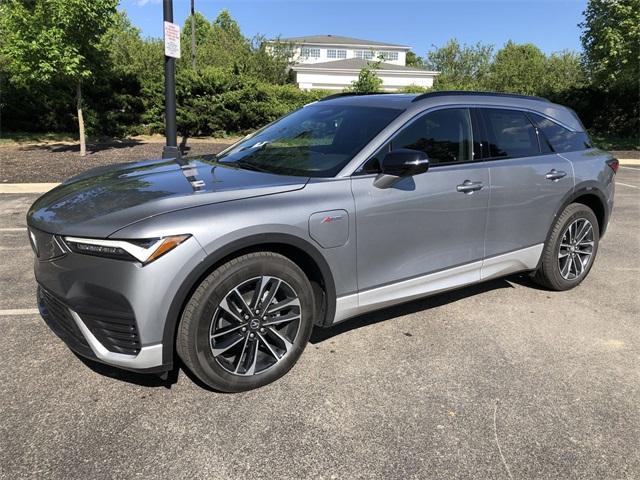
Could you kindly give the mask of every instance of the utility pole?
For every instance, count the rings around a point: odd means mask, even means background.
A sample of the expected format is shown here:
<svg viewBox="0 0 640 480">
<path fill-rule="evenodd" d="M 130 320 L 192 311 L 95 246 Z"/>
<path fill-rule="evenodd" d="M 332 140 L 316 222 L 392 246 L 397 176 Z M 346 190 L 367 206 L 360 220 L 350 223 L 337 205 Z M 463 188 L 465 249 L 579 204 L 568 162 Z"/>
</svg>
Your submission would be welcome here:
<svg viewBox="0 0 640 480">
<path fill-rule="evenodd" d="M 195 12 L 195 0 L 191 0 L 191 46 L 192 66 L 195 71 L 196 67 L 196 35 L 195 31 L 196 27 Z"/>
<path fill-rule="evenodd" d="M 180 158 L 180 152 L 177 145 L 176 104 L 175 85 L 175 58 L 166 55 L 166 44 L 167 40 L 166 35 L 166 23 L 165 24 L 165 126 L 166 144 L 163 149 L 163 158 Z M 173 23 L 173 0 L 163 0 L 163 12 L 164 22 Z"/>
</svg>

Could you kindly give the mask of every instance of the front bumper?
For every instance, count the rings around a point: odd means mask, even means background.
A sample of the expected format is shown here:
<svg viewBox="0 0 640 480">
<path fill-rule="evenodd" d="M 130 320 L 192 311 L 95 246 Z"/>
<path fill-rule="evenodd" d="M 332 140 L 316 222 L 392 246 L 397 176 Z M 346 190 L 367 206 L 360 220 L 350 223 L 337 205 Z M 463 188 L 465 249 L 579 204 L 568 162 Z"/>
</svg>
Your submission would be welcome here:
<svg viewBox="0 0 640 480">
<path fill-rule="evenodd" d="M 67 251 L 55 258 L 35 260 L 35 276 L 38 283 L 38 303 L 41 315 L 50 328 L 75 352 L 84 357 L 124 369 L 141 372 L 160 372 L 170 370 L 173 366 L 173 332 L 166 332 L 167 320 L 172 302 L 181 284 L 204 258 L 205 253 L 194 238 L 188 240 L 157 260 L 145 266 L 139 263 L 80 254 Z"/>
<path fill-rule="evenodd" d="M 164 371 L 170 367 L 163 368 L 162 344 L 151 345 L 138 348 L 129 348 L 130 353 L 122 353 L 111 351 L 100 341 L 78 313 L 67 306 L 60 300 L 41 286 L 38 286 L 38 307 L 41 315 L 52 331 L 65 342 L 70 349 L 84 357 L 111 365 L 136 371 Z M 126 336 L 132 338 L 125 341 L 128 343 L 138 343 L 137 334 L 120 332 L 116 330 L 93 326 L 102 333 L 101 337 L 106 338 L 106 332 L 122 337 Z M 115 349 L 114 342 L 109 341 L 110 348 Z"/>
</svg>

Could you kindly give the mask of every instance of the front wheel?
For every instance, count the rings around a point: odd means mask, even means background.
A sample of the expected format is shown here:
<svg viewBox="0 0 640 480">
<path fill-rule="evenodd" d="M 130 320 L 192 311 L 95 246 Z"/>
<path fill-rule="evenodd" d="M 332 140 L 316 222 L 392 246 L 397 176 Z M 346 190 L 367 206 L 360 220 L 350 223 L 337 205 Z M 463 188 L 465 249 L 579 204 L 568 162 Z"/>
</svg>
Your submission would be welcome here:
<svg viewBox="0 0 640 480">
<path fill-rule="evenodd" d="M 563 291 L 573 288 L 582 282 L 588 274 L 593 264 L 597 253 L 599 240 L 599 226 L 596 216 L 590 208 L 582 204 L 575 203 L 567 206 L 556 221 L 550 236 L 544 248 L 540 265 L 533 278 L 538 283 L 553 290 Z"/>
<path fill-rule="evenodd" d="M 302 270 L 286 257 L 272 252 L 258 252 L 241 256 L 219 267 L 200 284 L 185 307 L 179 327 L 176 342 L 178 354 L 191 372 L 207 385 L 217 390 L 228 392 L 245 391 L 271 383 L 289 371 L 299 358 L 309 339 L 313 325 L 314 303 L 311 285 Z"/>
</svg>

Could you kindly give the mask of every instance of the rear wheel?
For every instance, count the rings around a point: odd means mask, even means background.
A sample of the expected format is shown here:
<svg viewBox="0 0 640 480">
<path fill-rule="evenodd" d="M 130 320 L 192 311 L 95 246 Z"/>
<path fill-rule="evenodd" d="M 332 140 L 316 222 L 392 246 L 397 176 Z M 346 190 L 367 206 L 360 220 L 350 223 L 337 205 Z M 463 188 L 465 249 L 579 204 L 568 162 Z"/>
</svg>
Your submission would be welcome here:
<svg viewBox="0 0 640 480">
<path fill-rule="evenodd" d="M 544 248 L 540 266 L 533 277 L 536 282 L 548 288 L 559 291 L 574 288 L 586 278 L 594 262 L 597 252 L 599 240 L 599 226 L 596 216 L 590 208 L 582 204 L 576 203 L 569 205 L 557 219 L 549 239 Z"/>
<path fill-rule="evenodd" d="M 313 325 L 314 302 L 311 285 L 300 268 L 284 256 L 270 252 L 258 252 L 239 257 L 221 266 L 206 278 L 196 290 L 185 308 L 180 324 L 176 341 L 178 354 L 189 369 L 203 382 L 214 389 L 229 392 L 245 391 L 271 383 L 286 373 L 297 361 L 308 341 Z"/>
</svg>

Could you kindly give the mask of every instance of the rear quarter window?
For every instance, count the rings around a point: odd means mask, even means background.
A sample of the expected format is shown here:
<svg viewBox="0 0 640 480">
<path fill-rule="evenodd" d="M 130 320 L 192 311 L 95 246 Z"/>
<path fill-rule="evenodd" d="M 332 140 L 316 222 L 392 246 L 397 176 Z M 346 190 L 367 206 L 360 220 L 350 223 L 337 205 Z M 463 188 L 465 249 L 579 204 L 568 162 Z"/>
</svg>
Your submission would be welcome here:
<svg viewBox="0 0 640 480">
<path fill-rule="evenodd" d="M 539 137 L 541 142 L 547 142 L 547 146 L 557 153 L 585 150 L 593 147 L 588 135 L 584 132 L 575 132 L 567 129 L 549 119 L 536 114 L 530 114 L 538 130 L 543 134 Z"/>
<path fill-rule="evenodd" d="M 488 135 L 489 145 L 489 158 L 492 159 L 526 157 L 540 154 L 540 149 L 536 132 L 533 125 L 524 112 L 514 110 L 483 108 L 482 111 L 484 118 Z"/>
</svg>

